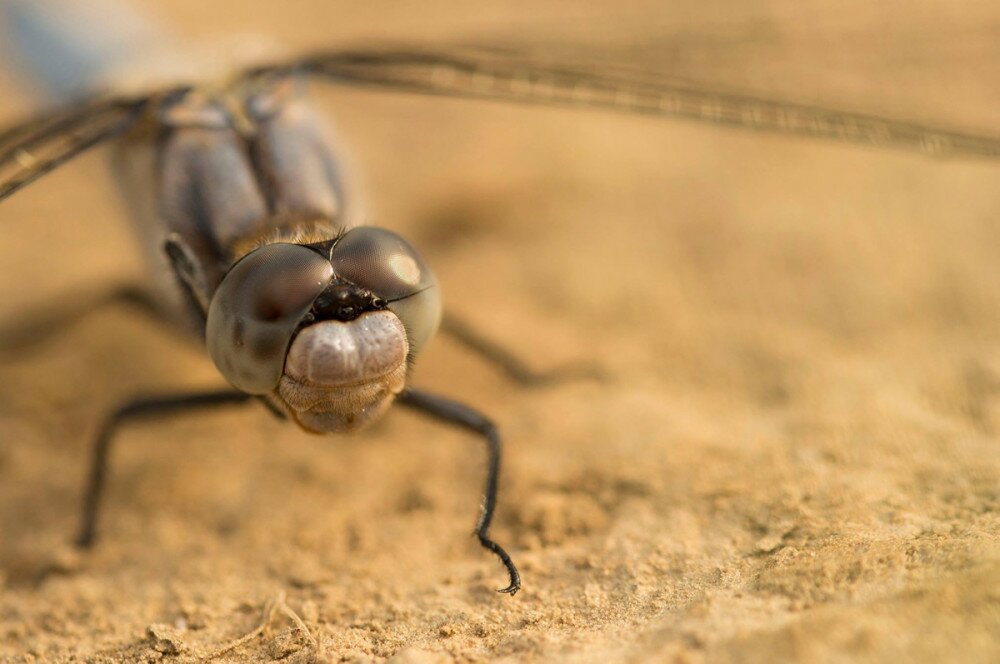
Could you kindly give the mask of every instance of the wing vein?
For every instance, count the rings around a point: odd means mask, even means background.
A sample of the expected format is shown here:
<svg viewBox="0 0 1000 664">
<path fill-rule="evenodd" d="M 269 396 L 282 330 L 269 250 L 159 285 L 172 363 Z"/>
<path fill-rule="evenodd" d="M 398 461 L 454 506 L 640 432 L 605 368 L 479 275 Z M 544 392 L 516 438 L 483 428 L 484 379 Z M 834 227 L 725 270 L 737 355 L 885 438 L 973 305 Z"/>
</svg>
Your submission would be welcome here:
<svg viewBox="0 0 1000 664">
<path fill-rule="evenodd" d="M 678 84 L 660 73 L 608 68 L 601 70 L 527 61 L 514 56 L 487 51 L 452 52 L 406 49 L 336 51 L 311 55 L 289 64 L 253 71 L 254 75 L 279 75 L 301 72 L 344 84 L 418 94 L 496 100 L 532 104 L 591 107 L 613 111 L 687 119 L 753 130 L 829 139 L 882 147 L 913 150 L 932 156 L 1000 157 L 1000 138 L 866 114 L 720 91 L 705 87 Z"/>
</svg>

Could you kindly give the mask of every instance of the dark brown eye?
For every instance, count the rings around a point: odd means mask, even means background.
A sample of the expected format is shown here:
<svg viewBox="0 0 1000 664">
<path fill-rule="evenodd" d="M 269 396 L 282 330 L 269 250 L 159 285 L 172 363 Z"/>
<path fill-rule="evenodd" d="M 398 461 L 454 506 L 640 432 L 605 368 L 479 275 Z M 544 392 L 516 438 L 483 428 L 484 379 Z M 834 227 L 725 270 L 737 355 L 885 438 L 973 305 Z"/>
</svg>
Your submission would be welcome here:
<svg viewBox="0 0 1000 664">
<path fill-rule="evenodd" d="M 206 332 L 206 343 L 213 361 L 227 380 L 240 390 L 252 394 L 267 394 L 278 384 L 283 371 L 285 355 L 293 334 L 315 299 L 329 284 L 333 276 L 331 263 L 318 253 L 299 245 L 279 243 L 264 246 L 251 252 L 232 267 L 214 294 L 209 308 Z"/>
<path fill-rule="evenodd" d="M 359 227 L 349 231 L 338 241 L 333 250 L 332 259 L 337 276 L 343 278 L 367 289 L 383 299 L 391 300 L 411 295 L 422 289 L 435 283 L 433 274 L 413 247 L 400 236 L 390 231 L 374 227 Z"/>
<path fill-rule="evenodd" d="M 332 258 L 336 275 L 368 290 L 389 303 L 388 308 L 399 317 L 408 333 L 411 351 L 415 353 L 427 342 L 437 329 L 441 314 L 440 294 L 435 276 L 423 259 L 407 241 L 391 231 L 374 227 L 359 227 L 349 231 L 338 241 L 333 250 Z"/>
</svg>

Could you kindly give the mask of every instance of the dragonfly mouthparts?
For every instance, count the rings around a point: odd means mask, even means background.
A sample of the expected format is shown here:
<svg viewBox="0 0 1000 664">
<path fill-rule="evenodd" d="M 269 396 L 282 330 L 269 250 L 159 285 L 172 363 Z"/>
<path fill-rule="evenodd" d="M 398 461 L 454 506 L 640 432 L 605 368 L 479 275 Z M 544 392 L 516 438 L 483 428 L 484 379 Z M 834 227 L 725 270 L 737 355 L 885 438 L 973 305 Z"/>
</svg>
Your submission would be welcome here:
<svg viewBox="0 0 1000 664">
<path fill-rule="evenodd" d="M 341 281 L 334 281 L 317 297 L 313 304 L 311 311 L 315 320 L 336 320 L 344 322 L 354 320 L 364 312 L 376 310 L 383 307 L 382 301 L 369 291 L 353 284 Z"/>
</svg>

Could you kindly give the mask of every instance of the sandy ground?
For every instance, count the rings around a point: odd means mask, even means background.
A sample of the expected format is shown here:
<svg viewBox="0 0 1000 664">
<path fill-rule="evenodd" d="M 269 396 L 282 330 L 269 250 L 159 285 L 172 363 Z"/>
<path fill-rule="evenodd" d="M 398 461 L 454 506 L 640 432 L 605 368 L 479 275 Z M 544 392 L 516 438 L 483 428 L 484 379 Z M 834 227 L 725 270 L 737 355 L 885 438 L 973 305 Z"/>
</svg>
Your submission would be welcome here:
<svg viewBox="0 0 1000 664">
<path fill-rule="evenodd" d="M 0 350 L 0 662 L 194 661 L 258 627 L 266 608 L 285 598 L 267 628 L 217 661 L 358 661 L 994 662 L 1000 659 L 1000 251 L 998 169 L 994 163 L 950 161 L 651 119 L 340 91 L 317 95 L 350 140 L 372 196 L 370 220 L 405 232 L 434 261 L 450 308 L 539 367 L 590 357 L 612 374 L 608 380 L 523 390 L 447 337 L 434 342 L 417 365 L 414 383 L 467 399 L 500 422 L 508 446 L 495 534 L 521 564 L 525 589 L 513 598 L 496 594 L 504 572 L 471 538 L 485 459 L 476 438 L 397 411 L 370 430 L 352 437 L 307 436 L 251 406 L 132 426 L 118 440 L 99 546 L 83 556 L 70 547 L 90 438 L 105 411 L 132 393 L 222 384 L 200 349 L 125 308 L 101 307 L 36 345 Z M 601 34 L 614 23 L 659 33 L 680 72 L 772 92 L 984 128 L 1000 128 L 996 6 L 922 3 L 912 10 L 776 3 L 623 7 L 545 5 L 508 3 L 465 15 L 443 1 L 406 8 L 381 2 L 352 10 L 320 0 L 290 2 L 282 12 L 263 0 L 232 6 L 183 0 L 159 8 L 195 36 L 236 30 L 266 33 L 304 47 L 368 36 L 462 36 L 495 27 L 556 25 L 574 34 Z M 101 154 L 92 154 L 0 206 L 0 312 L 6 325 L 39 308 L 139 277 L 140 263 Z M 2 80 L 5 119 L 29 108 L 33 99 L 9 77 Z M 315 640 L 307 639 L 288 613 L 297 615 Z"/>
</svg>

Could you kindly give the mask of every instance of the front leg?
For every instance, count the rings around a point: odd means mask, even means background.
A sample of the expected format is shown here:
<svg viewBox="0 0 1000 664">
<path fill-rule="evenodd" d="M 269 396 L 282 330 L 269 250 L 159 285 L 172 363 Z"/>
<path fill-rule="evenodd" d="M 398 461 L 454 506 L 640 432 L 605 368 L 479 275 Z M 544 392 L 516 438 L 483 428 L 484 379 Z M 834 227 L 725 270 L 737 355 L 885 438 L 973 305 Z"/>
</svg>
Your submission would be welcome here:
<svg viewBox="0 0 1000 664">
<path fill-rule="evenodd" d="M 404 406 L 417 410 L 437 419 L 471 430 L 483 436 L 488 446 L 488 467 L 481 512 L 475 531 L 481 545 L 498 556 L 509 574 L 509 585 L 497 591 L 513 595 L 521 588 L 521 579 L 517 569 L 507 552 L 487 535 L 495 511 L 501 455 L 501 442 L 496 426 L 487 417 L 470 407 L 452 400 L 417 389 L 406 389 L 397 397 L 397 401 Z"/>
<path fill-rule="evenodd" d="M 105 419 L 94 442 L 90 471 L 83 499 L 79 532 L 75 541 L 80 548 L 90 548 L 95 540 L 98 513 L 105 483 L 111 444 L 119 427 L 133 420 L 191 410 L 241 403 L 251 399 L 251 395 L 230 389 L 210 392 L 177 394 L 153 397 L 141 397 L 132 399 L 118 408 Z"/>
</svg>

